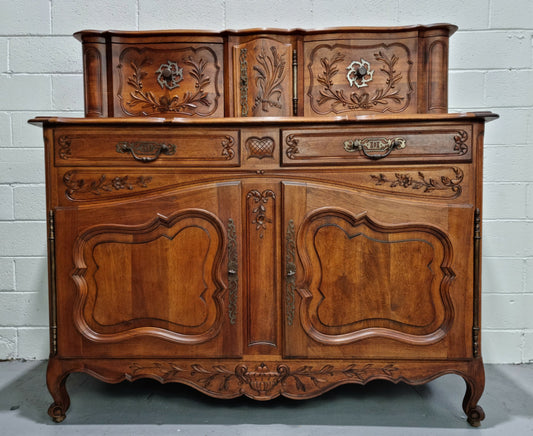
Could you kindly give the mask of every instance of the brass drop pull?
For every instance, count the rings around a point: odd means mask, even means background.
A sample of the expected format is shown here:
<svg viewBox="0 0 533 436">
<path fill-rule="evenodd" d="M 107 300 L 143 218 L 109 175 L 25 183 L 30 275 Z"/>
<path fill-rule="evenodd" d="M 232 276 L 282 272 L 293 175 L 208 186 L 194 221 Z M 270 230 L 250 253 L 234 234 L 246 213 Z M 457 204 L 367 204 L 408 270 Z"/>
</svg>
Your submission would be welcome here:
<svg viewBox="0 0 533 436">
<path fill-rule="evenodd" d="M 387 156 L 395 149 L 402 149 L 407 146 L 405 138 L 365 138 L 363 139 L 346 140 L 344 143 L 344 148 L 346 152 L 350 152 L 361 151 L 367 158 L 376 160 L 377 159 L 381 159 Z"/>
<path fill-rule="evenodd" d="M 157 160 L 161 154 L 168 155 L 173 155 L 176 151 L 176 146 L 173 144 L 146 142 L 128 142 L 125 141 L 117 143 L 116 148 L 117 153 L 125 153 L 129 152 L 135 160 L 145 163 Z"/>
</svg>

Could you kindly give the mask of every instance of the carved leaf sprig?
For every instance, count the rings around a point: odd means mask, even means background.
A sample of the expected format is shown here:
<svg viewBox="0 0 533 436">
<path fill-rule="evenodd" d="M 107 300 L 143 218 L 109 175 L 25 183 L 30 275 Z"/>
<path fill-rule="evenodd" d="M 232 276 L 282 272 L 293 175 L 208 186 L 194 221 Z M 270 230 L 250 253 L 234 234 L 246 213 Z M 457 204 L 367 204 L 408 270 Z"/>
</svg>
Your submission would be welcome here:
<svg viewBox="0 0 533 436">
<path fill-rule="evenodd" d="M 348 377 L 352 378 L 356 378 L 362 381 L 365 379 L 365 375 L 373 366 L 372 364 L 368 364 L 362 367 L 363 368 L 358 368 L 356 364 L 352 364 L 342 370 L 342 373 Z"/>
<path fill-rule="evenodd" d="M 318 371 L 314 370 L 312 366 L 308 366 L 306 365 L 288 373 L 286 378 L 293 378 L 295 382 L 297 389 L 304 392 L 306 391 L 305 383 L 301 379 L 300 377 L 306 377 L 310 379 L 314 385 L 318 387 L 322 383 L 328 382 L 323 376 L 327 376 L 334 377 L 334 367 L 331 365 L 326 365 Z"/>
<path fill-rule="evenodd" d="M 280 55 L 275 47 L 271 45 L 270 49 L 272 56 L 266 55 L 263 48 L 257 56 L 257 61 L 259 66 L 255 65 L 253 69 L 257 74 L 255 82 L 259 89 L 259 94 L 255 99 L 255 103 L 252 109 L 255 113 L 260 106 L 263 112 L 268 112 L 269 107 L 281 108 L 282 84 L 285 74 L 286 61 L 284 59 L 284 54 Z"/>
<path fill-rule="evenodd" d="M 191 376 L 194 376 L 198 374 L 203 374 L 204 376 L 196 380 L 206 388 L 209 388 L 213 381 L 222 376 L 222 382 L 220 386 L 219 385 L 219 390 L 223 391 L 227 390 L 229 386 L 229 382 L 232 378 L 236 377 L 238 378 L 235 372 L 229 370 L 222 365 L 218 365 L 212 366 L 213 370 L 209 370 L 198 364 L 191 365 L 192 370 L 191 372 Z"/>
<path fill-rule="evenodd" d="M 405 188 L 411 188 L 416 190 L 420 189 L 427 193 L 437 190 L 444 190 L 449 189 L 458 194 L 462 193 L 462 189 L 460 185 L 464 177 L 463 171 L 459 168 L 453 167 L 454 177 L 440 176 L 440 179 L 428 178 L 421 172 L 417 172 L 418 180 L 409 174 L 395 173 L 395 179 L 390 179 L 382 173 L 370 176 L 376 185 L 383 185 L 388 184 L 392 188 L 400 187 Z"/>
<path fill-rule="evenodd" d="M 185 371 L 184 369 L 173 363 L 164 364 L 162 363 L 156 362 L 149 366 L 142 366 L 136 363 L 134 363 L 129 366 L 131 370 L 131 376 L 136 377 L 134 376 L 140 375 L 146 373 L 151 373 L 155 372 L 160 375 L 161 379 L 165 380 L 170 380 L 174 379 L 181 373 Z M 130 378 L 127 374 L 127 378 Z"/>
<path fill-rule="evenodd" d="M 195 80 L 195 85 L 196 93 L 186 92 L 181 103 L 181 105 L 176 107 L 177 111 L 181 106 L 195 108 L 200 104 L 205 106 L 209 106 L 211 102 L 207 99 L 208 95 L 204 90 L 204 87 L 208 86 L 210 82 L 209 77 L 205 75 L 205 69 L 207 65 L 206 61 L 201 58 L 197 64 L 190 56 L 183 62 L 187 65 L 191 66 L 191 70 L 189 73 Z"/>
<path fill-rule="evenodd" d="M 318 74 L 317 81 L 325 87 L 319 91 L 321 96 L 318 100 L 318 104 L 321 105 L 327 101 L 332 100 L 334 101 L 333 105 L 342 104 L 346 101 L 346 99 L 342 90 L 333 90 L 333 85 L 334 87 L 333 78 L 338 74 L 339 70 L 336 65 L 344 60 L 345 56 L 337 51 L 331 59 L 323 58 L 320 61 L 324 69 L 323 74 Z"/>
<path fill-rule="evenodd" d="M 121 190 L 123 189 L 132 190 L 136 187 L 147 188 L 153 177 L 138 176 L 134 181 L 130 182 L 129 176 L 116 176 L 109 179 L 104 173 L 98 179 L 85 181 L 87 180 L 77 177 L 76 171 L 70 171 L 64 174 L 63 180 L 64 184 L 68 188 L 66 192 L 68 196 L 72 196 L 73 194 L 88 193 L 99 195 L 105 192 L 109 192 Z"/>
</svg>

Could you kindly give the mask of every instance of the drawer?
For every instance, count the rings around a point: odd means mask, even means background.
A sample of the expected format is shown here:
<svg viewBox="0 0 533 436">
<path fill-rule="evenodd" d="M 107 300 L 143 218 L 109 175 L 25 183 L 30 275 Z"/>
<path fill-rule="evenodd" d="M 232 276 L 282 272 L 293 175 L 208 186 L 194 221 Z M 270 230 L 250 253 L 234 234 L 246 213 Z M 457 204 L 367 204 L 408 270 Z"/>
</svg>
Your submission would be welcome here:
<svg viewBox="0 0 533 436">
<path fill-rule="evenodd" d="M 283 129 L 281 133 L 283 148 L 281 161 L 283 166 L 314 165 L 332 165 L 375 164 L 378 160 L 380 164 L 428 162 L 470 162 L 472 158 L 472 125 L 458 125 L 453 127 L 447 126 L 388 127 L 336 128 Z"/>
<path fill-rule="evenodd" d="M 306 43 L 304 47 L 304 54 L 307 67 L 304 72 L 305 80 L 305 116 L 319 116 L 349 113 L 379 113 L 392 112 L 417 113 L 416 95 L 417 71 L 416 46 L 417 40 L 406 38 L 385 43 L 381 41 L 349 40 L 322 41 Z"/>
<path fill-rule="evenodd" d="M 235 167 L 240 165 L 240 133 L 238 129 L 180 129 L 177 133 L 176 129 L 155 132 L 148 129 L 117 128 L 113 129 L 97 129 L 78 128 L 74 129 L 55 129 L 54 134 L 54 157 L 56 166 L 130 166 L 141 165 L 195 167 L 201 166 L 218 167 Z"/>
<path fill-rule="evenodd" d="M 157 115 L 211 117 L 224 117 L 223 81 L 224 77 L 223 64 L 223 44 L 182 42 L 183 43 L 143 44 L 113 44 L 113 86 L 115 98 L 113 100 L 115 116 L 138 116 Z"/>
</svg>

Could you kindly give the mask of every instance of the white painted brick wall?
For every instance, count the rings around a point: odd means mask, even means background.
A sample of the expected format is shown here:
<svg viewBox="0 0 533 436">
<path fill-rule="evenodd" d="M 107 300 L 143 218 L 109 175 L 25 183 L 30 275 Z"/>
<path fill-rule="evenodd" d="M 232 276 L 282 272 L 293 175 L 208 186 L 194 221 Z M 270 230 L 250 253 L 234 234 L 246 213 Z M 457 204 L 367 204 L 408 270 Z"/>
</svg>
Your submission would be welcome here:
<svg viewBox="0 0 533 436">
<path fill-rule="evenodd" d="M 47 257 L 18 257 L 14 259 L 14 273 L 16 281 L 16 292 L 39 292 L 47 287 L 48 284 Z"/>
<path fill-rule="evenodd" d="M 0 291 L 10 291 L 14 290 L 15 279 L 14 268 L 14 260 L 11 258 L 0 258 Z"/>
<path fill-rule="evenodd" d="M 5 112 L 0 112 L 0 148 L 5 147 L 9 147 L 11 144 L 11 118 L 9 113 Z"/>
<path fill-rule="evenodd" d="M 7 72 L 8 68 L 8 39 L 0 39 L 0 73 L 4 73 Z"/>
<path fill-rule="evenodd" d="M 29 118 L 42 115 L 81 116 L 83 108 L 81 49 L 70 33 L 87 28 L 132 30 L 166 28 L 235 29 L 252 27 L 305 28 L 340 26 L 382 26 L 452 22 L 461 28 L 451 39 L 450 58 L 449 101 L 451 110 L 492 110 L 502 116 L 499 120 L 488 124 L 486 128 L 484 219 L 483 234 L 483 354 L 487 362 L 533 362 L 533 189 L 533 0 L 377 0 L 363 4 L 349 0 L 301 0 L 289 2 L 282 0 L 119 0 L 0 0 L 0 172 L 0 359 L 19 358 L 46 358 L 48 354 L 47 268 L 46 264 L 43 144 L 41 130 L 27 124 Z"/>
<path fill-rule="evenodd" d="M 230 2 L 221 0 L 202 1 L 194 0 L 180 0 L 178 3 L 173 0 L 139 0 L 139 29 L 152 29 L 171 28 L 221 30 L 225 28 L 225 9 L 224 5 Z M 272 2 L 265 2 L 260 0 L 253 3 L 256 8 L 260 3 L 265 4 L 269 3 L 273 7 Z"/>
<path fill-rule="evenodd" d="M 3 12 L 0 15 L 0 32 L 4 35 L 40 35 L 50 33 L 51 28 L 50 11 L 50 2 L 47 0 L 19 0 L 15 1 L 9 0 L 0 0 L 0 10 Z"/>
<path fill-rule="evenodd" d="M 2 356 L 2 359 L 14 359 L 18 357 L 17 350 L 17 328 L 4 328 L 0 327 L 0 356 Z"/>
<path fill-rule="evenodd" d="M 89 1 L 69 0 L 51 0 L 51 10 L 52 32 L 56 34 L 69 35 L 77 31 L 85 29 L 109 29 L 132 30 L 137 29 L 138 21 L 138 12 L 137 8 L 138 0 L 93 0 Z M 167 11 L 163 9 L 158 9 L 156 13 L 158 13 L 162 16 L 167 16 Z M 179 9 L 180 0 L 174 3 L 174 8 Z"/>
<path fill-rule="evenodd" d="M 24 185 L 25 186 L 15 186 L 13 190 L 14 198 L 14 216 L 16 220 L 40 220 L 42 221 L 46 219 L 46 215 L 45 210 L 46 206 L 45 199 L 45 185 L 32 185 L 28 186 Z"/>
<path fill-rule="evenodd" d="M 7 185 L 0 185 L 0 205 L 2 205 L 0 209 L 0 220 L 11 220 L 14 218 L 13 209 L 13 191 L 11 187 Z"/>
</svg>

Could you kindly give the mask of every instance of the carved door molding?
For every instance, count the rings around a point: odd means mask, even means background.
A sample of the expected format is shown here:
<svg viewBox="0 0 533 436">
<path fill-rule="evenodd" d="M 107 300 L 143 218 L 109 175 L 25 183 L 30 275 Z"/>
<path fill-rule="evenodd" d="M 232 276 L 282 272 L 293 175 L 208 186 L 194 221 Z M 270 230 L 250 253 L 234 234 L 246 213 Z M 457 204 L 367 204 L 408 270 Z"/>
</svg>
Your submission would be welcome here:
<svg viewBox="0 0 533 436">
<path fill-rule="evenodd" d="M 453 317 L 453 309 L 449 295 L 449 286 L 454 277 L 451 267 L 453 252 L 450 240 L 441 230 L 428 225 L 383 225 L 370 218 L 366 213 L 357 215 L 339 208 L 323 208 L 306 216 L 298 232 L 297 249 L 303 266 L 302 277 L 299 288 L 302 299 L 300 314 L 303 329 L 316 341 L 331 345 L 343 345 L 370 338 L 388 338 L 410 344 L 428 345 L 439 341 L 445 336 Z"/>
</svg>

